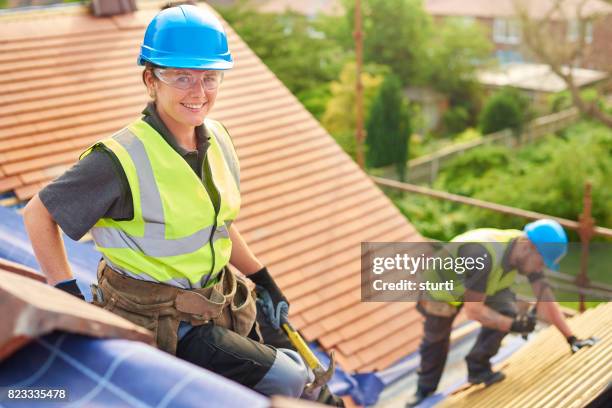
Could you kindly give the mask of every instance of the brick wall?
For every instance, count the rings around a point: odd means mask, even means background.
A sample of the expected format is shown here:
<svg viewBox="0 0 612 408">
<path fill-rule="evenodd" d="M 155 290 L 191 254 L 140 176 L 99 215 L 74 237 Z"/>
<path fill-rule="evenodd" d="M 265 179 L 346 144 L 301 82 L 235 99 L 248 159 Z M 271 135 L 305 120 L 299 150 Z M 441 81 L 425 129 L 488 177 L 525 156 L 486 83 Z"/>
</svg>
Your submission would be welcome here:
<svg viewBox="0 0 612 408">
<path fill-rule="evenodd" d="M 593 41 L 589 48 L 588 52 L 584 61 L 584 67 L 586 68 L 597 69 L 607 71 L 612 71 L 612 14 L 611 14 L 595 22 L 593 29 Z"/>
<path fill-rule="evenodd" d="M 585 55 L 582 62 L 579 67 L 607 71 L 612 71 L 612 14 L 595 21 L 593 29 L 593 42 L 589 44 L 585 50 Z M 494 42 L 493 31 L 494 19 L 490 18 L 477 18 L 476 21 L 485 27 L 490 40 L 494 46 L 494 52 L 515 52 L 521 55 L 524 62 L 534 62 L 535 59 L 520 40 L 520 44 L 506 44 Z M 564 39 L 567 28 L 565 23 L 561 22 L 554 26 L 555 35 L 559 35 Z M 442 20 L 438 17 L 437 21 Z"/>
</svg>

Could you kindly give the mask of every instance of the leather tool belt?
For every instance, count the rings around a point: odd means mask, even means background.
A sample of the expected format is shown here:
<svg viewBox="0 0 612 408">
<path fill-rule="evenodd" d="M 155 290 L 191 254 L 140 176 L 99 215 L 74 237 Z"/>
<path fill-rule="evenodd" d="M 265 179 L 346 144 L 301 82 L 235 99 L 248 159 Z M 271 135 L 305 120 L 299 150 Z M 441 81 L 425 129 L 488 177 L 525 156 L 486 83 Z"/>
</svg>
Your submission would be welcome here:
<svg viewBox="0 0 612 408">
<path fill-rule="evenodd" d="M 180 322 L 185 321 L 194 326 L 202 325 L 211 321 L 215 324 L 233 331 L 243 336 L 247 336 L 255 324 L 256 316 L 255 293 L 248 286 L 244 278 L 237 276 L 226 267 L 220 272 L 217 283 L 207 288 L 187 290 L 159 283 L 134 279 L 112 270 L 102 259 L 97 270 L 98 285 L 91 285 L 95 304 L 153 332 L 158 348 L 175 355 L 178 341 L 177 333 Z"/>
<path fill-rule="evenodd" d="M 434 300 L 427 292 L 421 291 L 419 295 L 417 307 L 423 313 L 435 316 L 444 317 L 451 317 L 455 316 L 459 312 L 459 308 L 453 305 L 446 302 Z"/>
</svg>

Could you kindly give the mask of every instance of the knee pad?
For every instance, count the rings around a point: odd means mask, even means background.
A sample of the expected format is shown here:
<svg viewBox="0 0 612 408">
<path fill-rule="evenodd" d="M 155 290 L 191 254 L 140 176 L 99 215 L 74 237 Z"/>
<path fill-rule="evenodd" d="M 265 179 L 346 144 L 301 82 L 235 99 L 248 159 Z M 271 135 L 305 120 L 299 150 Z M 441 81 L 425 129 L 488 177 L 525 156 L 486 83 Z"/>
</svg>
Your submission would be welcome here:
<svg viewBox="0 0 612 408">
<path fill-rule="evenodd" d="M 302 394 L 305 386 L 309 379 L 308 374 L 308 369 L 299 355 L 295 351 L 287 349 L 276 349 L 276 354 L 274 362 L 266 374 L 254 388 L 257 391 L 265 395 L 281 395 L 294 398 L 299 398 Z"/>
<path fill-rule="evenodd" d="M 295 398 L 299 398 L 301 396 L 305 386 L 311 379 L 310 371 L 301 357 L 296 351 L 290 349 L 280 348 L 277 350 L 277 354 L 281 354 L 287 357 L 293 362 L 292 368 L 288 373 L 286 384 L 286 387 L 292 391 Z"/>
</svg>

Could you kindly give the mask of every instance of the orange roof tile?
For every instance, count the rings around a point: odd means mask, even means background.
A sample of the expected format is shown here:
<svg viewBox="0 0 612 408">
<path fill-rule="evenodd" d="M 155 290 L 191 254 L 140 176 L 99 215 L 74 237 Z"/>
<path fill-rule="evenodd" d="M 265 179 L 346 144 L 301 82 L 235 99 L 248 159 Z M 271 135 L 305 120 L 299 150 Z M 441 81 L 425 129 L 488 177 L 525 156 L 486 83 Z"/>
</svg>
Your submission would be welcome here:
<svg viewBox="0 0 612 408">
<path fill-rule="evenodd" d="M 34 338 L 50 333 L 55 330 L 60 330 L 98 337 L 117 337 L 153 343 L 153 338 L 151 332 L 107 311 L 84 302 L 67 293 L 45 284 L 45 278 L 29 268 L 0 258 L 0 296 L 2 300 L 3 312 L 10 311 L 0 322 L 0 362 Z"/>
<path fill-rule="evenodd" d="M 360 303 L 360 242 L 365 241 L 422 241 L 421 237 L 377 187 L 338 146 L 325 130 L 235 33 L 226 25 L 236 67 L 225 76 L 212 117 L 222 121 L 232 135 L 241 161 L 243 206 L 237 224 L 255 253 L 266 263 L 290 299 L 293 324 L 300 329 L 308 341 L 319 340 L 327 350 L 336 349 L 339 363 L 347 370 L 382 369 L 416 349 L 421 323 L 412 303 Z M 17 12 L 0 17 L 0 85 L 3 91 L 0 97 L 0 193 L 13 191 L 21 201 L 29 199 L 43 186 L 76 161 L 79 154 L 94 141 L 108 136 L 139 115 L 147 99 L 135 61 L 145 26 L 157 10 L 149 3 L 143 3 L 140 11 L 130 15 L 107 18 L 92 18 L 77 6 L 60 11 Z M 386 347 L 372 347 L 383 339 Z"/>
</svg>

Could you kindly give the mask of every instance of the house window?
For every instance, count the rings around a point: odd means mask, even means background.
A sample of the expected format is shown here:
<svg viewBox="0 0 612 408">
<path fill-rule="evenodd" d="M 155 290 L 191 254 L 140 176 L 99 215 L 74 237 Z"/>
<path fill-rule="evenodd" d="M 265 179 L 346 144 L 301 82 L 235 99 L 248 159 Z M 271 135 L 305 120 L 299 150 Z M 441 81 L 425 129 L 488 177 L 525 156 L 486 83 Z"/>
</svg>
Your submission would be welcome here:
<svg viewBox="0 0 612 408">
<path fill-rule="evenodd" d="M 593 21 L 589 21 L 569 20 L 567 27 L 567 37 L 568 41 L 573 42 L 578 41 L 580 35 L 581 24 L 584 24 L 584 40 L 586 44 L 592 43 L 593 39 Z"/>
<path fill-rule="evenodd" d="M 525 61 L 521 53 L 516 51 L 510 50 L 498 50 L 496 53 L 497 60 L 503 65 L 513 63 L 520 63 Z"/>
<path fill-rule="evenodd" d="M 520 41 L 520 25 L 518 20 L 513 19 L 509 19 L 495 18 L 493 25 L 493 38 L 496 43 L 507 44 L 518 44 Z"/>
</svg>

